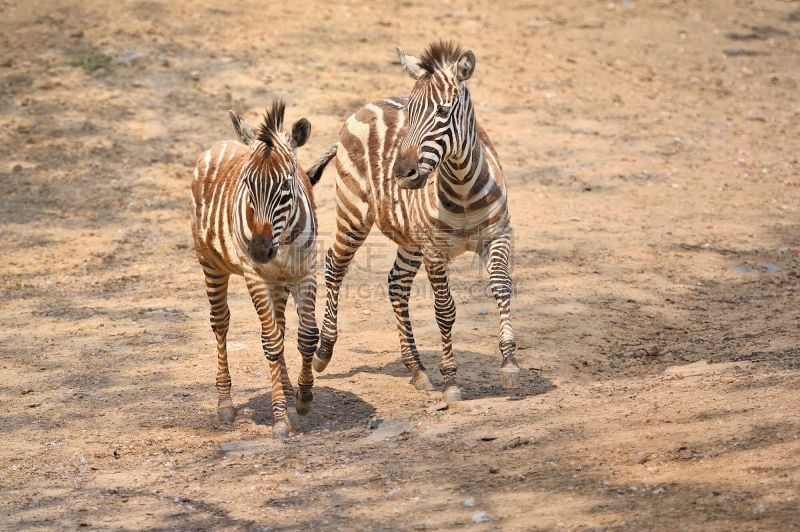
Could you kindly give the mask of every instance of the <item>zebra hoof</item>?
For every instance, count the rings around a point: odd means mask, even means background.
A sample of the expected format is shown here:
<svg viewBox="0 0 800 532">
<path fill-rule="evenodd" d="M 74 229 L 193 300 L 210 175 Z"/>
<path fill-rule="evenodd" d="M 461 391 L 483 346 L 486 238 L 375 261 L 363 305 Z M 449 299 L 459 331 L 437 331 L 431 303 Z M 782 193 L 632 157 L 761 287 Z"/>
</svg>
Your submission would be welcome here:
<svg viewBox="0 0 800 532">
<path fill-rule="evenodd" d="M 435 390 L 433 385 L 425 371 L 421 370 L 415 370 L 412 376 L 411 382 L 417 390 L 424 391 L 431 391 Z"/>
<path fill-rule="evenodd" d="M 324 372 L 332 357 L 334 342 L 323 338 L 320 338 L 319 345 L 314 355 L 312 362 L 313 369 L 318 372 Z"/>
<path fill-rule="evenodd" d="M 235 417 L 235 409 L 233 405 L 232 400 L 230 397 L 219 398 L 218 403 L 217 412 L 219 421 L 223 423 L 228 423 L 233 421 Z"/>
<path fill-rule="evenodd" d="M 321 373 L 325 370 L 331 359 L 324 360 L 320 358 L 315 354 L 312 360 L 312 366 L 315 372 Z"/>
<path fill-rule="evenodd" d="M 272 431 L 272 435 L 274 439 L 285 440 L 289 438 L 289 428 L 286 422 L 281 421 L 273 423 Z"/>
<path fill-rule="evenodd" d="M 458 402 L 462 400 L 461 390 L 457 385 L 452 385 L 445 388 L 443 392 L 443 399 L 447 404 Z"/>
<path fill-rule="evenodd" d="M 290 431 L 294 431 L 298 429 L 299 425 L 299 421 L 297 417 L 294 412 L 287 411 L 286 416 L 286 422 L 287 426 Z"/>
<path fill-rule="evenodd" d="M 296 411 L 298 415 L 305 416 L 310 412 L 311 408 L 311 403 L 313 399 L 313 395 L 311 391 L 304 393 L 298 390 L 295 397 L 296 399 Z"/>
<path fill-rule="evenodd" d="M 500 380 L 501 384 L 505 389 L 510 390 L 517 389 L 519 385 L 520 368 L 516 366 L 508 366 L 500 368 Z"/>
</svg>

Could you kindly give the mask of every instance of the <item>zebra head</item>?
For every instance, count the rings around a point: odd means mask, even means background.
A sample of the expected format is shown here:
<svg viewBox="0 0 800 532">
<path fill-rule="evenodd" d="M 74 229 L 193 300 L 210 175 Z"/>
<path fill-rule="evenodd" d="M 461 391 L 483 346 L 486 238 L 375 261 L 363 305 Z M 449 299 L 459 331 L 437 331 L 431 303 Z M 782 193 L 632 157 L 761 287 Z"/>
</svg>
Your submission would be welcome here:
<svg viewBox="0 0 800 532">
<path fill-rule="evenodd" d="M 407 105 L 407 132 L 401 143 L 400 150 L 394 166 L 394 175 L 400 188 L 418 188 L 423 186 L 431 172 L 445 159 L 460 157 L 457 151 L 463 144 L 468 115 L 472 113 L 468 94 L 464 83 L 473 74 L 476 63 L 474 53 L 470 50 L 463 51 L 459 46 L 451 42 L 441 41 L 430 46 L 420 58 L 405 54 L 402 49 L 397 48 L 401 64 L 416 82 L 409 97 Z"/>
<path fill-rule="evenodd" d="M 285 103 L 277 99 L 267 111 L 263 123 L 256 130 L 230 110 L 229 114 L 235 131 L 244 144 L 249 147 L 250 153 L 242 171 L 242 178 L 247 196 L 247 222 L 251 235 L 247 251 L 256 262 L 264 263 L 275 257 L 283 233 L 286 228 L 294 209 L 300 187 L 296 155 L 296 149 L 306 143 L 310 133 L 310 123 L 304 117 L 294 123 L 290 137 L 282 131 Z"/>
</svg>

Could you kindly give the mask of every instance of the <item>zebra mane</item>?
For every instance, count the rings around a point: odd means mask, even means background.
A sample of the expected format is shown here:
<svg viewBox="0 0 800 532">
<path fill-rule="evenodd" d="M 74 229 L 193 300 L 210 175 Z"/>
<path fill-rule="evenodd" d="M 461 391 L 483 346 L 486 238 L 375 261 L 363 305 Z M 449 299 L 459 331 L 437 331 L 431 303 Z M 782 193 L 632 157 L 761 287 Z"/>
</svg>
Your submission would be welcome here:
<svg viewBox="0 0 800 532">
<path fill-rule="evenodd" d="M 264 158 L 268 157 L 275 143 L 276 135 L 281 134 L 283 123 L 285 108 L 285 102 L 279 98 L 273 101 L 271 109 L 266 110 L 263 124 L 259 127 L 256 138 L 264 144 Z"/>
<path fill-rule="evenodd" d="M 453 41 L 441 40 L 430 45 L 422 54 L 420 58 L 420 67 L 430 74 L 438 67 L 454 63 L 459 59 L 463 52 L 461 46 Z"/>
</svg>

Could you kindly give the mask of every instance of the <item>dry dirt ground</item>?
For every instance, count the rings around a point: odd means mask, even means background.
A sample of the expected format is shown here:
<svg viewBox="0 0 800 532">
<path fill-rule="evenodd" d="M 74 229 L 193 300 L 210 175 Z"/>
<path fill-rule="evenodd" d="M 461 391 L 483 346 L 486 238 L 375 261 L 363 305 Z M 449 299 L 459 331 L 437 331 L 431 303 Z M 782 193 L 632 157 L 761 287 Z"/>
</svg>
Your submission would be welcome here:
<svg viewBox="0 0 800 532">
<path fill-rule="evenodd" d="M 346 2 L 339 6 L 305 0 L 282 2 L 0 0 L 0 299 L 2 306 L 0 416 L 0 527 L 4 529 L 348 530 L 472 528 L 478 530 L 628 529 L 787 530 L 800 528 L 800 2 L 787 0 L 597 1 Z M 474 50 L 479 62 L 470 86 L 479 116 L 504 161 L 515 234 L 513 317 L 523 371 L 520 392 L 510 397 L 498 386 L 497 315 L 486 290 L 487 276 L 470 256 L 451 266 L 458 313 L 454 339 L 466 401 L 447 410 L 437 410 L 438 396 L 415 391 L 402 364 L 384 280 L 395 251 L 380 234 L 371 235 L 344 287 L 338 349 L 328 370 L 317 377 L 313 410 L 287 443 L 271 440 L 268 388 L 256 317 L 241 280 L 233 280 L 230 346 L 237 419 L 226 427 L 216 422 L 215 355 L 201 273 L 192 253 L 187 205 L 194 161 L 213 141 L 231 137 L 228 108 L 255 122 L 275 95 L 288 101 L 287 121 L 306 116 L 312 121 L 312 140 L 298 155 L 306 167 L 333 141 L 343 120 L 366 101 L 409 92 L 412 83 L 396 62 L 395 44 L 415 54 L 437 38 L 454 39 Z M 439 343 L 429 290 L 421 275 L 411 304 L 418 342 L 435 378 Z M 330 241 L 334 205 L 332 168 L 316 189 L 324 245 Z M 299 359 L 292 341 L 286 353 L 293 376 Z"/>
</svg>

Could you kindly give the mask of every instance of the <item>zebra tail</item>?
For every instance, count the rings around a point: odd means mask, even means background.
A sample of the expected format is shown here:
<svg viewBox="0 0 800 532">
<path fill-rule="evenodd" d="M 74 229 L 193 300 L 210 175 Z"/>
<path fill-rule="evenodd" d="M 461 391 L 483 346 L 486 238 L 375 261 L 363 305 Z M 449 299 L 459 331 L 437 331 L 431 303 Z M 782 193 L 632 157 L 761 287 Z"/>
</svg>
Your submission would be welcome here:
<svg viewBox="0 0 800 532">
<path fill-rule="evenodd" d="M 326 149 L 322 156 L 318 159 L 316 163 L 307 170 L 307 174 L 313 187 L 320 179 L 325 168 L 330 161 L 335 157 L 338 146 L 338 143 L 334 143 Z"/>
</svg>

